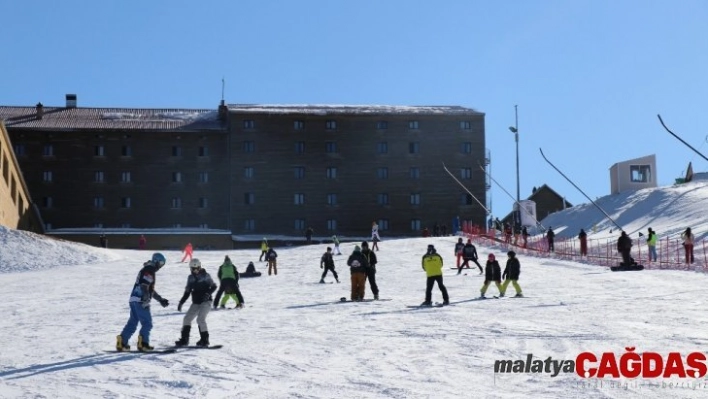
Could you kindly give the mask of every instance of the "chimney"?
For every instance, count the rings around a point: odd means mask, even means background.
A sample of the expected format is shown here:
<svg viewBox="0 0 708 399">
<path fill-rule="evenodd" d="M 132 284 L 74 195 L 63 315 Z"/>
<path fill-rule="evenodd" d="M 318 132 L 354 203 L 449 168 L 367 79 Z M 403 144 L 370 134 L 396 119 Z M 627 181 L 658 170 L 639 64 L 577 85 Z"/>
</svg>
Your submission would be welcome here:
<svg viewBox="0 0 708 399">
<path fill-rule="evenodd" d="M 40 102 L 39 101 L 36 105 L 36 118 L 40 120 L 43 118 L 43 114 L 44 112 L 43 108 L 43 104 Z"/>
<path fill-rule="evenodd" d="M 220 104 L 218 108 L 218 119 L 221 121 L 225 121 L 227 120 L 228 112 L 228 108 L 225 104 L 225 100 L 221 100 Z"/>
<path fill-rule="evenodd" d="M 75 94 L 66 94 L 66 108 L 76 108 L 77 106 L 77 95 Z"/>
</svg>

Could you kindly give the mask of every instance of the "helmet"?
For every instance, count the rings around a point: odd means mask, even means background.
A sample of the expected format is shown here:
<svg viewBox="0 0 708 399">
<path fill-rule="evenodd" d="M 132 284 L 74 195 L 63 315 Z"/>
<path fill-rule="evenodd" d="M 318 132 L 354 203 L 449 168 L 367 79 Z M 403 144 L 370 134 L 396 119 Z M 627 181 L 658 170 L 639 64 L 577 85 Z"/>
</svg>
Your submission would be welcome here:
<svg viewBox="0 0 708 399">
<path fill-rule="evenodd" d="M 488 260 L 490 261 L 494 261 L 495 259 L 495 255 L 491 253 L 488 256 Z"/>
<path fill-rule="evenodd" d="M 163 254 L 159 253 L 154 253 L 152 256 L 151 260 L 153 264 L 159 268 L 163 266 L 166 262 L 166 259 Z"/>
<path fill-rule="evenodd" d="M 189 265 L 190 269 L 200 269 L 201 267 L 201 263 L 199 259 L 195 258 L 193 259 L 191 259 Z"/>
<path fill-rule="evenodd" d="M 513 257 L 517 254 L 513 251 L 508 251 L 507 254 L 509 257 Z"/>
</svg>

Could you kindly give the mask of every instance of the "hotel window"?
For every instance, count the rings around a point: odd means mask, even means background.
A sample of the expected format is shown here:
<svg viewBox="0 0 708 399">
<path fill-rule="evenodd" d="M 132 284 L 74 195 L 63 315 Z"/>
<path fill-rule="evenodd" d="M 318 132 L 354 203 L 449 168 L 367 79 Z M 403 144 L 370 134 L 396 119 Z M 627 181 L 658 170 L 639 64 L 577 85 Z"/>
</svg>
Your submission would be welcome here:
<svg viewBox="0 0 708 399">
<path fill-rule="evenodd" d="M 304 194 L 299 193 L 295 193 L 297 194 L 294 194 L 294 204 L 297 205 L 303 205 L 304 203 Z"/>
<path fill-rule="evenodd" d="M 95 171 L 94 176 L 94 182 L 100 183 L 104 182 L 104 172 L 102 171 Z"/>
<path fill-rule="evenodd" d="M 129 171 L 125 171 L 121 173 L 121 182 L 124 183 L 130 183 L 131 181 L 131 172 Z"/>
<path fill-rule="evenodd" d="M 295 153 L 300 154 L 304 153 L 305 151 L 305 143 L 301 141 L 295 143 Z"/>
<path fill-rule="evenodd" d="M 304 179 L 305 175 L 305 168 L 300 166 L 298 167 L 294 167 L 294 178 L 297 179 Z"/>
<path fill-rule="evenodd" d="M 244 170 L 244 178 L 247 179 L 252 179 L 254 176 L 254 167 L 245 167 Z"/>
<path fill-rule="evenodd" d="M 413 205 L 420 205 L 420 194 L 418 193 L 414 193 L 410 195 L 410 204 Z"/>
<path fill-rule="evenodd" d="M 461 205 L 471 205 L 473 204 L 473 200 L 472 195 L 464 193 L 466 194 L 461 194 L 461 202 L 460 200 Z"/>
<path fill-rule="evenodd" d="M 335 142 L 327 142 L 325 143 L 326 149 L 326 153 L 337 153 L 337 143 Z"/>
<path fill-rule="evenodd" d="M 412 232 L 413 231 L 419 231 L 421 228 L 421 221 L 418 219 L 412 219 L 410 224 Z"/>
<path fill-rule="evenodd" d="M 124 197 L 122 198 L 121 199 L 121 207 L 124 208 L 131 208 L 131 198 L 129 197 Z"/>
<path fill-rule="evenodd" d="M 388 122 L 386 121 L 378 121 L 376 125 L 376 128 L 380 130 L 383 130 L 388 129 Z"/>
<path fill-rule="evenodd" d="M 199 183 L 208 183 L 209 179 L 209 175 L 208 172 L 199 172 L 198 179 Z"/>
<path fill-rule="evenodd" d="M 208 229 L 208 224 L 204 223 L 203 223 L 199 225 L 199 228 L 204 229 Z"/>
<path fill-rule="evenodd" d="M 327 204 L 331 206 L 337 205 L 337 194 L 327 194 Z"/>
<path fill-rule="evenodd" d="M 255 127 L 255 122 L 252 120 L 244 120 L 243 123 L 243 128 L 246 129 L 254 129 Z"/>
<path fill-rule="evenodd" d="M 255 152 L 255 143 L 252 141 L 244 141 L 243 144 L 243 151 L 247 153 L 251 153 Z"/>
<path fill-rule="evenodd" d="M 123 145 L 121 149 L 121 156 L 127 157 L 131 157 L 132 155 L 132 147 L 127 145 Z"/>
<path fill-rule="evenodd" d="M 208 199 L 204 197 L 200 197 L 199 200 L 199 208 L 205 209 L 203 208 L 208 208 Z"/>
<path fill-rule="evenodd" d="M 131 228 L 131 224 L 129 223 L 122 223 L 121 226 L 121 228 Z"/>
<path fill-rule="evenodd" d="M 95 145 L 94 155 L 100 157 L 106 156 L 105 155 L 105 146 L 103 145 L 97 145 L 96 147 Z"/>
<path fill-rule="evenodd" d="M 26 149 L 24 144 L 18 144 L 13 146 L 16 156 L 22 156 L 26 155 Z"/>
<path fill-rule="evenodd" d="M 409 145 L 409 153 L 411 154 L 415 154 L 419 153 L 420 142 L 410 142 Z"/>
<path fill-rule="evenodd" d="M 171 208 L 174 209 L 180 209 L 182 206 L 182 202 L 180 197 L 173 197 L 171 201 Z"/>
<path fill-rule="evenodd" d="M 379 229 L 380 231 L 384 231 L 389 230 L 389 220 L 387 219 L 382 219 L 378 220 Z"/>
<path fill-rule="evenodd" d="M 294 228 L 295 230 L 300 231 L 305 230 L 305 220 L 303 219 L 295 219 L 294 224 Z"/>
<path fill-rule="evenodd" d="M 377 196 L 377 201 L 379 205 L 389 205 L 389 195 L 386 193 L 379 193 Z"/>
<path fill-rule="evenodd" d="M 297 120 L 295 121 L 294 122 L 294 130 L 303 130 L 305 125 L 304 122 L 305 121 Z"/>
<path fill-rule="evenodd" d="M 336 130 L 337 126 L 337 124 L 335 120 L 327 120 L 326 123 L 326 129 L 329 130 Z"/>
<path fill-rule="evenodd" d="M 104 198 L 99 196 L 100 197 L 94 197 L 93 202 L 94 208 L 100 209 L 104 208 Z"/>
<path fill-rule="evenodd" d="M 43 174 L 43 181 L 46 182 L 52 182 L 53 180 L 53 172 L 51 171 L 44 171 Z"/>
<path fill-rule="evenodd" d="M 630 165 L 630 178 L 631 182 L 644 183 L 651 182 L 651 169 L 650 165 Z"/>
<path fill-rule="evenodd" d="M 178 157 L 182 156 L 182 150 L 181 146 L 172 146 L 172 156 L 174 157 Z"/>
<path fill-rule="evenodd" d="M 415 121 L 409 121 L 409 129 L 413 130 L 418 129 L 419 129 L 419 122 L 414 120 Z"/>
<path fill-rule="evenodd" d="M 326 170 L 326 178 L 331 179 L 336 179 L 337 177 L 337 168 L 335 167 L 328 167 Z"/>
<path fill-rule="evenodd" d="M 49 197 L 43 197 L 43 207 L 46 208 L 52 208 L 53 206 L 53 197 L 47 196 Z"/>
<path fill-rule="evenodd" d="M 377 143 L 377 151 L 379 154 L 383 154 L 388 153 L 388 146 L 387 142 L 381 142 Z"/>
<path fill-rule="evenodd" d="M 411 167 L 409 170 L 409 175 L 411 179 L 419 179 L 420 177 L 420 168 L 418 167 Z"/>
<path fill-rule="evenodd" d="M 42 155 L 45 156 L 52 156 L 54 155 L 53 146 L 54 145 L 48 144 L 46 145 L 44 145 Z"/>
<path fill-rule="evenodd" d="M 471 122 L 469 121 L 461 121 L 460 124 L 460 129 L 465 130 L 470 130 L 471 128 Z"/>
<path fill-rule="evenodd" d="M 244 229 L 248 231 L 254 231 L 255 229 L 255 220 L 253 219 L 246 219 L 244 222 Z"/>
<path fill-rule="evenodd" d="M 472 143 L 470 142 L 463 142 L 461 145 L 461 152 L 464 154 L 470 154 L 472 151 Z"/>
<path fill-rule="evenodd" d="M 471 179 L 472 177 L 472 172 L 471 168 L 461 168 L 460 171 L 460 175 L 461 179 Z"/>
<path fill-rule="evenodd" d="M 198 156 L 201 157 L 208 157 L 209 155 L 209 150 L 207 146 L 200 146 L 198 150 Z"/>
<path fill-rule="evenodd" d="M 247 192 L 249 193 L 244 193 L 244 204 L 249 205 L 253 205 L 255 202 L 255 194 L 253 193 Z"/>
<path fill-rule="evenodd" d="M 336 219 L 328 219 L 327 222 L 327 229 L 330 231 L 336 231 L 337 229 L 337 223 Z"/>
<path fill-rule="evenodd" d="M 388 168 L 386 167 L 380 167 L 378 168 L 377 169 L 377 178 L 380 179 L 388 179 Z"/>
<path fill-rule="evenodd" d="M 175 183 L 181 183 L 182 181 L 182 176 L 181 172 L 173 172 L 172 175 L 172 182 Z"/>
</svg>

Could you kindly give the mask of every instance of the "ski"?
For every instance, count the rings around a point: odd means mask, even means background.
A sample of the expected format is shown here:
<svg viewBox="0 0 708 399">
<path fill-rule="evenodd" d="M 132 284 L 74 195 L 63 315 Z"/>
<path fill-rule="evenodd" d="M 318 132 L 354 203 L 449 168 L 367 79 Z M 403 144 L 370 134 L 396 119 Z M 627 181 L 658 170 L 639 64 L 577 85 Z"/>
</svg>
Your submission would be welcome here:
<svg viewBox="0 0 708 399">
<path fill-rule="evenodd" d="M 592 203 L 595 207 L 603 213 L 608 220 L 612 222 L 615 226 L 621 230 L 623 230 L 621 226 L 613 219 L 607 213 L 604 209 L 603 209 L 583 191 L 569 178 L 549 160 L 546 157 L 541 148 L 538 148 L 542 156 L 547 163 L 551 166 L 572 185 Z"/>
<path fill-rule="evenodd" d="M 483 204 L 479 201 L 477 197 L 472 194 L 464 185 L 464 184 L 457 179 L 452 172 L 449 171 L 449 170 L 443 162 L 442 164 L 445 171 L 449 174 L 451 178 L 457 182 L 479 205 L 483 208 L 488 215 L 491 213 L 489 209 Z"/>
<path fill-rule="evenodd" d="M 610 267 L 610 270 L 614 272 L 623 271 L 639 271 L 644 270 L 644 266 L 643 265 L 635 264 L 636 265 L 623 266 L 625 265 L 618 266 L 614 266 Z"/>
<path fill-rule="evenodd" d="M 661 124 L 667 132 L 674 136 L 677 139 L 700 156 L 705 160 L 708 161 L 708 158 L 696 149 L 681 138 L 667 127 L 663 120 L 659 114 L 657 114 L 657 116 Z"/>
</svg>

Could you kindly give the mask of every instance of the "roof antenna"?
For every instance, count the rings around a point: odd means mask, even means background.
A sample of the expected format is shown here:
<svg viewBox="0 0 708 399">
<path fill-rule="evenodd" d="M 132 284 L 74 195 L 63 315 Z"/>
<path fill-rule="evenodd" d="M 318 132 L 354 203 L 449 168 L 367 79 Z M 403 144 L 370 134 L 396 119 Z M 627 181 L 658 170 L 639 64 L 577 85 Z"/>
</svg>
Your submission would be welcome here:
<svg viewBox="0 0 708 399">
<path fill-rule="evenodd" d="M 225 84 L 225 80 L 223 76 L 222 77 L 222 90 L 221 99 L 222 103 L 224 102 L 224 98 Z"/>
</svg>

